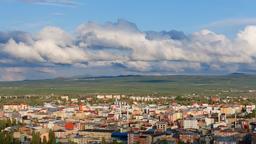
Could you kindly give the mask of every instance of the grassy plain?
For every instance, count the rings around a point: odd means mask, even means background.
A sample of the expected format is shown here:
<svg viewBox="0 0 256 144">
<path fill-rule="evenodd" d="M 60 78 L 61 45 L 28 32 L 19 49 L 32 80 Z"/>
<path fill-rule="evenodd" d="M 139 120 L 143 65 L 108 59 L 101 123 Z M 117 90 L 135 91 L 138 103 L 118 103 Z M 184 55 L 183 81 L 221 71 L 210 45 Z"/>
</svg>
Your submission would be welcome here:
<svg viewBox="0 0 256 144">
<path fill-rule="evenodd" d="M 232 74 L 233 75 L 217 76 L 187 76 L 181 75 L 159 76 L 129 76 L 107 77 L 99 77 L 95 78 L 91 77 L 79 78 L 55 79 L 49 80 L 31 80 L 15 82 L 0 82 L 0 96 L 9 95 L 48 95 L 52 94 L 59 95 L 84 95 L 107 94 L 115 94 L 138 95 L 152 95 L 175 96 L 179 95 L 183 96 L 195 94 L 199 95 L 212 96 L 212 95 L 227 96 L 253 95 L 256 93 L 252 91 L 256 89 L 256 76 L 252 75 Z"/>
</svg>

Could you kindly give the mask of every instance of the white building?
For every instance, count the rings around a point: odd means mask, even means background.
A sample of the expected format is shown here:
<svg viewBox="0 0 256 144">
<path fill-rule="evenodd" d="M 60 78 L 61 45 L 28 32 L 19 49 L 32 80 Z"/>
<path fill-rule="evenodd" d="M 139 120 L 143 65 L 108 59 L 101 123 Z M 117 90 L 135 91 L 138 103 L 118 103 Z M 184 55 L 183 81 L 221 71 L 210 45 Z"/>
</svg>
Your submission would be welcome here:
<svg viewBox="0 0 256 144">
<path fill-rule="evenodd" d="M 184 129 L 199 129 L 198 122 L 196 119 L 186 119 L 188 120 L 183 120 L 183 125 Z"/>
<path fill-rule="evenodd" d="M 27 110 L 28 109 L 28 105 L 26 104 L 5 104 L 7 105 L 3 105 L 3 110 L 6 111 L 16 111 Z"/>
</svg>

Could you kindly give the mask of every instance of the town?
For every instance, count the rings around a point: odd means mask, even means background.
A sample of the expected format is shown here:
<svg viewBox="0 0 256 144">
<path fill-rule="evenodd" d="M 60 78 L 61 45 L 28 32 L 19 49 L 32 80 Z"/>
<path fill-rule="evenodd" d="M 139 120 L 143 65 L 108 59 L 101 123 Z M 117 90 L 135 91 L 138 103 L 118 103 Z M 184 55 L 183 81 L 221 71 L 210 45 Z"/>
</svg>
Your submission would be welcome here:
<svg viewBox="0 0 256 144">
<path fill-rule="evenodd" d="M 115 95 L 105 95 L 87 96 L 78 98 L 65 95 L 61 96 L 54 96 L 51 102 L 45 102 L 41 105 L 30 105 L 25 102 L 19 103 L 11 101 L 2 105 L 0 113 L 0 130 L 1 128 L 0 138 L 2 143 L 43 144 L 101 144 L 161 144 L 256 144 L 256 112 L 255 105 L 250 98 L 244 96 L 238 97 L 220 97 L 216 96 L 206 97 L 200 96 L 183 97 L 177 96 L 171 97 L 137 96 Z M 1 99 L 9 99 L 6 97 L 1 97 Z"/>
<path fill-rule="evenodd" d="M 0 0 L 0 144 L 256 144 L 256 0 L 138 0 Z"/>
</svg>

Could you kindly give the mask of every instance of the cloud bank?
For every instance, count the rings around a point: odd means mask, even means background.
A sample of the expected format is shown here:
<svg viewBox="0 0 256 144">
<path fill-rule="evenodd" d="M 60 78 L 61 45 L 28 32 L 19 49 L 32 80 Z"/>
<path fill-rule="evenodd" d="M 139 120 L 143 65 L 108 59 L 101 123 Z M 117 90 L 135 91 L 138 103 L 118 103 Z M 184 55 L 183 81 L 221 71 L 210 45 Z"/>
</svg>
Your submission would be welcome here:
<svg viewBox="0 0 256 144">
<path fill-rule="evenodd" d="M 110 22 L 103 24 L 91 22 L 78 26 L 76 30 L 71 34 L 57 27 L 45 27 L 37 33 L 33 34 L 18 31 L 8 32 L 0 32 L 0 70 L 2 73 L 0 80 L 11 80 L 32 79 L 53 77 L 79 75 L 108 75 L 131 74 L 219 74 L 235 72 L 255 72 L 256 40 L 256 26 L 248 26 L 238 33 L 236 37 L 231 39 L 224 35 L 215 33 L 206 29 L 189 34 L 185 34 L 181 31 L 174 30 L 157 32 L 155 31 L 149 31 L 145 32 L 138 29 L 136 25 L 130 22 L 123 20 L 119 20 L 114 23 Z"/>
</svg>

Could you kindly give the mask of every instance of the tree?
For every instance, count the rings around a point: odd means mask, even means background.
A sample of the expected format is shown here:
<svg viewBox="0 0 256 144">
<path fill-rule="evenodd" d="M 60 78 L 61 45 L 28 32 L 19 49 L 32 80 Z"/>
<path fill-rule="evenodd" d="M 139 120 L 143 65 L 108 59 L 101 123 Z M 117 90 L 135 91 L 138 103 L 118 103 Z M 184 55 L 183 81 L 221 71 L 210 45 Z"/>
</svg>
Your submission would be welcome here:
<svg viewBox="0 0 256 144">
<path fill-rule="evenodd" d="M 12 126 L 12 124 L 11 119 L 8 118 L 6 123 L 6 127 Z"/>
<path fill-rule="evenodd" d="M 35 144 L 36 143 L 35 132 L 33 130 L 32 135 L 32 137 L 31 144 Z"/>
<path fill-rule="evenodd" d="M 13 144 L 20 144 L 21 143 L 19 139 L 13 139 Z"/>
<path fill-rule="evenodd" d="M 40 137 L 40 133 L 37 132 L 36 134 L 33 130 L 32 135 L 32 139 L 31 144 L 40 144 L 41 142 Z"/>
<path fill-rule="evenodd" d="M 77 143 L 69 139 L 68 142 L 68 144 L 77 144 Z"/>
<path fill-rule="evenodd" d="M 56 144 L 56 140 L 54 132 L 51 130 L 49 132 L 49 139 L 48 144 Z"/>
<path fill-rule="evenodd" d="M 100 143 L 105 144 L 106 144 L 106 141 L 104 137 L 102 138 L 102 142 Z"/>
<path fill-rule="evenodd" d="M 178 96 L 174 99 L 178 102 L 183 101 L 185 99 L 181 96 Z"/>
<path fill-rule="evenodd" d="M 5 136 L 3 132 L 0 132 L 0 141 L 3 142 L 4 142 Z"/>
<path fill-rule="evenodd" d="M 186 144 L 184 142 L 180 141 L 179 140 L 178 144 Z"/>
<path fill-rule="evenodd" d="M 48 143 L 46 137 L 44 135 L 43 140 L 43 144 L 47 144 Z"/>
<path fill-rule="evenodd" d="M 118 144 L 117 140 L 115 140 L 114 139 L 113 144 Z"/>
<path fill-rule="evenodd" d="M 13 144 L 14 142 L 13 141 L 13 137 L 12 133 L 4 133 L 4 138 L 2 142 L 5 144 Z"/>
<path fill-rule="evenodd" d="M 12 122 L 12 126 L 15 126 L 17 123 L 16 119 L 13 119 Z"/>
</svg>

